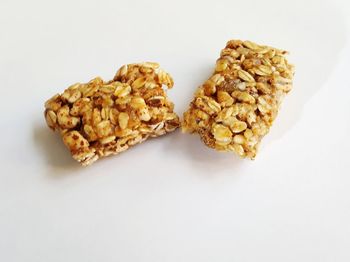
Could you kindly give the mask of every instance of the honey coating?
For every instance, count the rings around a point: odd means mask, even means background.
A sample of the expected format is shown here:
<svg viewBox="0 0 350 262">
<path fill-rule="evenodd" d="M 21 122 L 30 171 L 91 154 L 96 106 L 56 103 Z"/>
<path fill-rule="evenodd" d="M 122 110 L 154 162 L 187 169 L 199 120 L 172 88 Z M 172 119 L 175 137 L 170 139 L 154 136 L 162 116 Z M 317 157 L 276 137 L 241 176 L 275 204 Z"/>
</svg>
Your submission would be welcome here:
<svg viewBox="0 0 350 262">
<path fill-rule="evenodd" d="M 208 147 L 221 151 L 232 151 L 243 157 L 254 159 L 256 155 L 261 140 L 268 132 L 277 114 L 281 103 L 284 97 L 292 88 L 292 80 L 294 73 L 294 68 L 286 59 L 286 51 L 263 45 L 259 45 L 250 41 L 230 40 L 222 51 L 219 59 L 217 60 L 215 70 L 211 77 L 197 89 L 188 110 L 184 114 L 182 128 L 183 132 L 198 133 L 202 140 Z"/>
<path fill-rule="evenodd" d="M 45 103 L 45 117 L 47 124 L 51 129 L 59 131 L 65 144 L 69 149 L 74 159 L 84 166 L 89 165 L 102 157 L 123 152 L 133 145 L 140 143 L 151 137 L 157 137 L 173 131 L 180 125 L 179 117 L 173 111 L 174 105 L 168 98 L 162 86 L 173 87 L 173 81 L 170 75 L 161 69 L 157 63 L 145 63 L 124 65 L 118 71 L 112 81 L 105 82 L 99 76 L 84 84 L 78 83 L 69 87 L 61 94 L 55 95 Z"/>
</svg>

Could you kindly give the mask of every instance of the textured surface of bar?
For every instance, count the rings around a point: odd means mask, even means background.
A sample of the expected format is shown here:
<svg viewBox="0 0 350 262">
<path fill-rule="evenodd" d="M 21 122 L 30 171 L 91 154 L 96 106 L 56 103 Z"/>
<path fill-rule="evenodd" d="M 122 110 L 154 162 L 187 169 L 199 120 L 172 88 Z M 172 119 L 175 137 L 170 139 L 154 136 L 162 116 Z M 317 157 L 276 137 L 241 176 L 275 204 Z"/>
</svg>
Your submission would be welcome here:
<svg viewBox="0 0 350 262">
<path fill-rule="evenodd" d="M 242 157 L 254 158 L 261 140 L 268 132 L 276 116 L 283 97 L 291 90 L 294 68 L 286 59 L 287 52 L 271 47 L 256 44 L 250 41 L 230 40 L 221 52 L 221 57 L 217 60 L 215 71 L 211 77 L 202 85 L 198 88 L 187 112 L 184 113 L 184 119 L 182 127 L 183 131 L 199 134 L 203 142 L 208 146 L 220 151 L 233 151 Z"/>
<path fill-rule="evenodd" d="M 174 105 L 167 97 L 162 85 L 166 85 L 170 89 L 173 85 L 173 81 L 170 75 L 159 68 L 158 63 L 146 63 L 125 65 L 120 68 L 112 81 L 106 82 L 98 77 L 85 84 L 78 83 L 69 87 L 61 94 L 57 94 L 45 103 L 45 116 L 47 124 L 51 129 L 59 131 L 65 144 L 69 149 L 74 159 L 78 161 L 83 165 L 89 165 L 101 157 L 119 153 L 138 143 L 140 143 L 150 137 L 157 137 L 175 130 L 179 125 L 179 117 L 173 112 Z"/>
</svg>

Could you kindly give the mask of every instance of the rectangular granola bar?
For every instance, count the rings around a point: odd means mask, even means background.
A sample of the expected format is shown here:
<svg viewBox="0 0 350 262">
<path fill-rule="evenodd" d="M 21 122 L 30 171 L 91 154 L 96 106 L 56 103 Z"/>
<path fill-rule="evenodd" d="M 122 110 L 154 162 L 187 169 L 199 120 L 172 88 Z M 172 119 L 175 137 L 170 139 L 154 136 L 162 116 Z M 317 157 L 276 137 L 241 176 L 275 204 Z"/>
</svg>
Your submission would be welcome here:
<svg viewBox="0 0 350 262">
<path fill-rule="evenodd" d="M 162 70 L 157 63 L 146 63 L 125 65 L 120 68 L 112 81 L 104 82 L 99 76 L 84 84 L 78 83 L 69 87 L 61 94 L 57 94 L 45 103 L 45 116 L 47 124 L 51 129 L 59 131 L 65 144 L 69 149 L 74 159 L 78 161 L 84 166 L 92 163 L 101 157 L 119 153 L 138 143 L 142 142 L 148 138 L 160 136 L 173 131 L 179 126 L 179 118 L 173 111 L 174 105 L 168 98 L 162 85 L 166 85 L 170 89 L 173 85 L 173 81 L 170 75 Z"/>
<path fill-rule="evenodd" d="M 276 116 L 283 97 L 291 90 L 294 71 L 293 65 L 289 64 L 285 56 L 288 52 L 270 47 L 256 44 L 250 41 L 230 40 L 221 52 L 221 57 L 217 60 L 214 73 L 205 83 L 198 88 L 187 112 L 184 113 L 184 119 L 182 127 L 183 131 L 199 134 L 203 142 L 208 146 L 220 151 L 232 151 L 243 157 L 254 158 L 261 140 L 268 132 Z"/>
</svg>

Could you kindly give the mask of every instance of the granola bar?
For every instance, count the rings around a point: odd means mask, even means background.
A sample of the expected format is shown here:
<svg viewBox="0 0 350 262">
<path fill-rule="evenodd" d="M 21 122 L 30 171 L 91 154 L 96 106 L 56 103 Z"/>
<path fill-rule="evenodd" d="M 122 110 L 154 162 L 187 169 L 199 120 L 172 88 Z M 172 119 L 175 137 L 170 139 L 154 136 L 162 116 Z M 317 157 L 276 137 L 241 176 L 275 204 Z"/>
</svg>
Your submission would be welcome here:
<svg viewBox="0 0 350 262">
<path fill-rule="evenodd" d="M 288 52 L 271 47 L 262 45 L 248 41 L 230 40 L 222 51 L 220 57 L 217 61 L 213 75 L 198 88 L 188 110 L 184 114 L 184 120 L 182 126 L 183 132 L 198 133 L 205 144 L 211 148 L 221 151 L 232 151 L 243 157 L 254 159 L 261 140 L 268 132 L 276 116 L 283 97 L 291 90 L 294 71 L 293 65 L 289 64 L 285 56 Z"/>
<path fill-rule="evenodd" d="M 166 85 L 170 89 L 173 85 L 173 81 L 170 75 L 161 69 L 157 63 L 145 63 L 124 65 L 118 71 L 113 80 L 106 82 L 99 77 L 93 79 L 86 84 L 78 83 L 69 87 L 61 94 L 55 95 L 45 103 L 45 116 L 47 124 L 51 129 L 60 131 L 64 143 L 69 149 L 74 159 L 84 166 L 89 165 L 101 157 L 119 153 L 138 143 L 145 141 L 148 137 L 157 137 L 173 131 L 179 126 L 179 118 L 173 111 L 174 105 L 168 98 L 162 85 Z"/>
</svg>

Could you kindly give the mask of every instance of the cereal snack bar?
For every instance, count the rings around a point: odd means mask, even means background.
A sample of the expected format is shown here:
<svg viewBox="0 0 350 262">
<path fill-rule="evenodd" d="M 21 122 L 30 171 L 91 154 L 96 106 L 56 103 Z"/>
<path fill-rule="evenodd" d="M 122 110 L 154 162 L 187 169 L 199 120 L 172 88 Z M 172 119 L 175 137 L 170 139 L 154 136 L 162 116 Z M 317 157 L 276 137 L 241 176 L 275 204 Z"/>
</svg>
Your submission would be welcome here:
<svg viewBox="0 0 350 262">
<path fill-rule="evenodd" d="M 217 60 L 215 70 L 211 77 L 198 88 L 187 112 L 185 112 L 182 126 L 183 132 L 198 133 L 205 144 L 209 147 L 221 151 L 235 151 L 239 156 L 254 159 L 261 140 L 268 132 L 276 116 L 283 97 L 291 90 L 294 67 L 285 59 L 288 52 L 267 46 L 259 45 L 249 41 L 230 40 L 222 51 L 219 59 Z"/>
<path fill-rule="evenodd" d="M 151 137 L 157 137 L 173 131 L 179 126 L 179 118 L 173 111 L 174 105 L 168 98 L 165 91 L 162 87 L 164 85 L 170 88 L 174 85 L 170 75 L 161 69 L 157 63 L 145 63 L 124 65 L 118 71 L 113 80 L 106 82 L 99 77 L 93 79 L 86 84 L 78 83 L 69 87 L 61 94 L 55 95 L 45 103 L 45 117 L 47 124 L 51 129 L 59 131 L 65 144 L 69 149 L 74 159 L 84 166 L 88 165 L 102 157 L 122 152 L 134 145 L 142 142 Z"/>
</svg>

